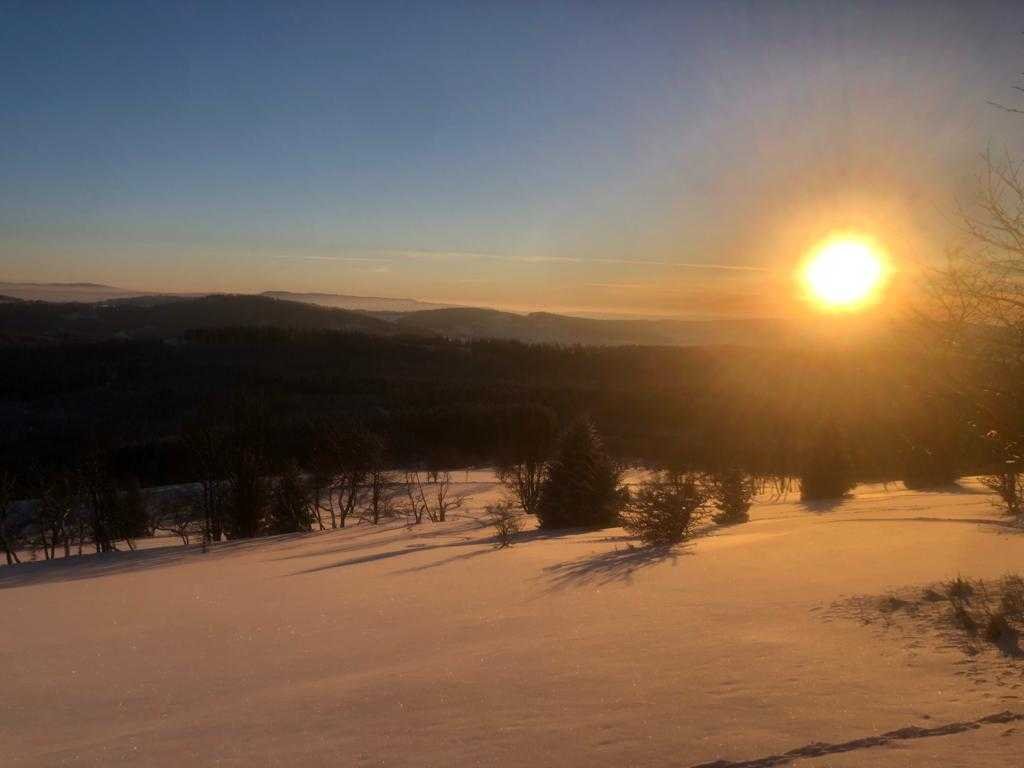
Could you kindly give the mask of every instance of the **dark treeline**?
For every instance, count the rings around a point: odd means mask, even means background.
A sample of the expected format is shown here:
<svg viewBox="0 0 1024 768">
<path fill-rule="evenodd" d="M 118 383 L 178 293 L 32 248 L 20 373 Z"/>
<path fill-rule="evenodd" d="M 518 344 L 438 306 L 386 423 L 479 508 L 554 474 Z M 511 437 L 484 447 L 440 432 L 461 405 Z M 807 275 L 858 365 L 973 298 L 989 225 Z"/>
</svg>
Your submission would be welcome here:
<svg viewBox="0 0 1024 768">
<path fill-rule="evenodd" d="M 224 412 L 229 403 L 242 398 L 260 403 L 270 465 L 313 463 L 321 424 L 355 425 L 381 438 L 389 466 L 459 467 L 497 463 L 529 439 L 528 414 L 539 408 L 563 425 L 585 413 L 596 423 L 611 454 L 620 461 L 710 469 L 733 465 L 761 475 L 797 475 L 824 438 L 841 442 L 858 480 L 906 479 L 924 484 L 982 469 L 986 448 L 971 431 L 968 408 L 932 384 L 936 374 L 927 361 L 893 347 L 847 345 L 784 351 L 758 348 L 560 347 L 501 341 L 462 342 L 415 337 L 385 337 L 332 332 L 251 328 L 194 331 L 177 341 L 131 341 L 0 348 L 0 463 L 15 475 L 21 491 L 30 491 L 35 478 L 77 466 L 93 444 L 106 446 L 105 460 L 119 476 L 134 477 L 145 486 L 197 480 L 185 443 L 186 427 L 202 413 Z"/>
</svg>

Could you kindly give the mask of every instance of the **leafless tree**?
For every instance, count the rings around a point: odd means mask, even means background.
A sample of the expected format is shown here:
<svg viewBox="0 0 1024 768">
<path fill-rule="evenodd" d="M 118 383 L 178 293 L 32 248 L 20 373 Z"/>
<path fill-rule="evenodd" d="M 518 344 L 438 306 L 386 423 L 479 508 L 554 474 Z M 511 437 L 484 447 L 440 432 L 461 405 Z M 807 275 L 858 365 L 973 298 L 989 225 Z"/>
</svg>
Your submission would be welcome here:
<svg viewBox="0 0 1024 768">
<path fill-rule="evenodd" d="M 427 473 L 415 471 L 406 473 L 407 495 L 412 506 L 419 511 L 414 515 L 415 523 L 420 523 L 425 515 L 431 522 L 445 522 L 451 512 L 462 507 L 465 500 L 464 496 L 453 492 L 451 473 L 445 470 L 438 470 Z"/>
<path fill-rule="evenodd" d="M 70 548 L 76 520 L 80 516 L 81 496 L 77 478 L 72 473 L 62 472 L 51 476 L 40 489 L 39 499 L 36 508 L 35 520 L 38 534 L 46 559 L 53 559 L 56 555 L 56 546 L 62 545 L 65 558 L 70 556 Z"/>
<path fill-rule="evenodd" d="M 403 484 L 406 498 L 403 510 L 406 516 L 411 520 L 411 524 L 420 524 L 427 515 L 428 506 L 424 491 L 423 482 L 419 471 L 411 470 L 405 472 Z"/>
<path fill-rule="evenodd" d="M 0 471 L 0 547 L 4 552 L 7 564 L 11 565 L 20 562 L 18 551 L 22 527 L 19 521 L 13 520 L 13 507 L 15 488 L 15 480 L 12 474 L 5 471 Z"/>
<path fill-rule="evenodd" d="M 557 432 L 557 422 L 553 413 L 544 408 L 534 407 L 525 410 L 515 422 L 515 427 L 503 436 L 504 447 L 496 468 L 496 475 L 505 488 L 511 502 L 528 514 L 536 514 L 545 474 Z"/>
<path fill-rule="evenodd" d="M 541 491 L 547 465 L 546 461 L 525 460 L 498 467 L 496 473 L 499 480 L 504 486 L 512 501 L 527 514 L 535 514 Z"/>
<path fill-rule="evenodd" d="M 396 483 L 392 474 L 379 466 L 371 469 L 368 476 L 363 519 L 375 525 L 380 523 L 384 519 L 393 516 L 395 509 Z"/>
<path fill-rule="evenodd" d="M 223 457 L 223 451 L 226 438 L 219 414 L 207 409 L 197 414 L 185 425 L 182 436 L 192 469 L 200 488 L 199 508 L 202 519 L 202 536 L 204 552 L 210 543 L 220 541 L 223 535 L 223 519 L 224 497 L 223 479 L 225 471 Z"/>
<path fill-rule="evenodd" d="M 465 495 L 454 492 L 452 486 L 451 473 L 446 470 L 438 474 L 438 480 L 433 486 L 435 522 L 445 522 L 449 513 L 462 507 L 465 501 Z"/>
<path fill-rule="evenodd" d="M 153 526 L 155 531 L 166 532 L 178 537 L 186 547 L 190 543 L 191 537 L 197 533 L 202 535 L 205 528 L 203 515 L 204 491 L 201 486 L 195 489 L 166 491 L 154 499 Z"/>
<path fill-rule="evenodd" d="M 975 200 L 961 207 L 966 240 L 950 253 L 942 266 L 930 270 L 927 291 L 916 310 L 919 326 L 928 336 L 930 381 L 942 381 L 944 387 L 972 404 L 975 411 L 966 417 L 992 449 L 992 462 L 999 475 L 1024 465 L 1016 446 L 1024 444 L 1024 242 L 1024 166 L 1009 157 L 985 153 Z"/>
</svg>

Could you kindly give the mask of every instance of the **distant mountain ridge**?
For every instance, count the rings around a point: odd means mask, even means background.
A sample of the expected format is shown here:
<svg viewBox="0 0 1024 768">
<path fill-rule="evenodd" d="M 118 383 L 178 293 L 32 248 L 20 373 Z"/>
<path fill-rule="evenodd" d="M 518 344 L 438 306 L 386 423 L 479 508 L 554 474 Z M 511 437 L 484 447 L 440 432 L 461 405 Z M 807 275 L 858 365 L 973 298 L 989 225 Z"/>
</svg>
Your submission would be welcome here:
<svg viewBox="0 0 1024 768">
<path fill-rule="evenodd" d="M 221 327 L 273 327 L 348 331 L 380 335 L 408 334 L 469 340 L 498 339 L 547 344 L 608 346 L 617 345 L 682 346 L 734 345 L 762 347 L 805 343 L 837 322 L 823 319 L 814 324 L 770 318 L 694 320 L 597 319 L 542 312 L 523 314 L 484 308 L 446 306 L 412 299 L 356 296 L 342 294 L 272 291 L 257 295 L 214 295 L 194 296 L 134 292 L 96 284 L 34 284 L 0 283 L 0 308 L 0 333 L 7 339 L 34 339 L 171 338 L 193 329 Z M 88 297 L 77 300 L 42 300 L 32 297 L 45 289 L 63 296 Z"/>
<path fill-rule="evenodd" d="M 146 295 L 157 295 L 149 292 L 135 291 L 97 283 L 81 282 L 60 283 L 56 282 L 0 282 L 0 294 L 19 299 L 54 302 L 94 302 Z"/>
<path fill-rule="evenodd" d="M 284 291 L 264 291 L 261 296 L 345 309 L 376 312 L 408 312 L 453 307 L 449 304 L 428 302 L 408 298 L 396 298 L 350 295 L 330 293 L 300 293 Z"/>
<path fill-rule="evenodd" d="M 307 330 L 325 330 L 390 335 L 402 332 L 395 324 L 363 313 L 279 300 L 267 297 L 240 295 L 209 295 L 204 297 L 148 301 L 129 300 L 89 303 L 26 301 L 0 304 L 0 335 L 13 338 L 47 341 L 67 339 L 88 341 L 118 338 L 177 338 L 189 330 L 234 327 L 273 327 Z"/>
</svg>

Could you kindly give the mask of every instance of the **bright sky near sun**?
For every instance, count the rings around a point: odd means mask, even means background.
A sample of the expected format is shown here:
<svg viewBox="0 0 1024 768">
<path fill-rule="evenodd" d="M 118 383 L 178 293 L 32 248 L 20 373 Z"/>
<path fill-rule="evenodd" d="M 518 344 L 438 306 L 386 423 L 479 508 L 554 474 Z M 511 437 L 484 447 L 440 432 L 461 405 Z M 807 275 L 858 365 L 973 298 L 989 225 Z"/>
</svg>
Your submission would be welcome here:
<svg viewBox="0 0 1024 768">
<path fill-rule="evenodd" d="M 146 290 L 223 291 L 293 290 L 410 297 L 481 305 L 666 316 L 786 314 L 797 300 L 793 271 L 809 251 L 835 231 L 861 231 L 884 245 L 895 269 L 943 250 L 954 230 L 954 199 L 965 190 L 985 146 L 1019 150 L 1022 120 L 985 103 L 1014 100 L 1014 77 L 1024 66 L 1024 10 L 1015 3 L 906 2 L 620 3 L 54 2 L 0 0 L 0 281 L 100 281 Z"/>
</svg>

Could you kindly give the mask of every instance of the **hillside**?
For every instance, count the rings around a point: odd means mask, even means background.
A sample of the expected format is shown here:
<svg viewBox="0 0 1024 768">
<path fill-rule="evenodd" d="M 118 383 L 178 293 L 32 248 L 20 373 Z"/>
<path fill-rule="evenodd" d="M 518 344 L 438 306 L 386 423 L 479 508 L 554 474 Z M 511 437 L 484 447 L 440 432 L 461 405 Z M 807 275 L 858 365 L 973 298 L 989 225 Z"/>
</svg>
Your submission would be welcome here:
<svg viewBox="0 0 1024 768">
<path fill-rule="evenodd" d="M 359 296 L 331 293 L 298 293 L 286 291 L 266 291 L 259 295 L 290 301 L 294 301 L 336 308 L 374 312 L 409 312 L 430 309 L 444 308 L 449 305 L 420 301 L 415 299 Z"/>
<path fill-rule="evenodd" d="M 143 291 L 136 291 L 102 284 L 85 282 L 69 283 L 54 282 L 49 283 L 7 282 L 0 281 L 0 294 L 31 301 L 62 302 L 72 302 L 89 303 L 142 295 L 154 295 Z"/>
<path fill-rule="evenodd" d="M 526 342 L 595 345 L 668 345 L 679 346 L 736 344 L 766 346 L 794 341 L 802 335 L 792 323 L 774 319 L 652 320 L 593 319 L 540 312 L 523 315 L 487 309 L 471 308 L 448 308 L 405 313 L 395 317 L 395 322 L 407 330 L 427 331 L 454 338 L 476 339 L 487 338 L 512 339 Z"/>
<path fill-rule="evenodd" d="M 619 529 L 539 535 L 527 531 L 511 549 L 493 549 L 490 529 L 480 525 L 481 508 L 500 494 L 486 474 L 459 475 L 458 489 L 471 497 L 457 520 L 408 528 L 402 522 L 217 545 L 210 554 L 177 546 L 0 568 L 0 597 L 9 631 L 0 632 L 0 657 L 7 660 L 0 706 L 0 731 L 6 766 L 212 765 L 593 767 L 656 766 L 747 768 L 792 765 L 802 768 L 1019 766 L 1024 729 L 1010 718 L 1024 712 L 1020 662 L 989 648 L 970 656 L 935 631 L 895 615 L 847 615 L 836 607 L 856 595 L 882 595 L 955 577 L 996 577 L 1024 562 L 1024 537 L 1007 528 L 975 484 L 954 493 L 918 493 L 868 486 L 831 511 L 812 511 L 790 499 L 759 501 L 748 524 L 719 530 L 675 550 L 646 549 Z"/>
<path fill-rule="evenodd" d="M 477 307 L 448 307 L 410 299 L 394 299 L 323 293 L 302 294 L 278 291 L 255 295 L 213 295 L 133 294 L 106 286 L 57 284 L 58 295 L 87 298 L 34 300 L 33 291 L 3 294 L 8 300 L 0 299 L 0 335 L 33 335 L 45 338 L 68 336 L 81 339 L 171 337 L 189 329 L 223 326 L 276 326 L 290 328 L 355 331 L 379 335 L 408 333 L 464 340 L 495 339 L 548 344 L 613 346 L 617 345 L 694 346 L 731 345 L 762 347 L 805 345 L 825 336 L 849 339 L 879 334 L 880 328 L 869 319 L 837 316 L 818 318 L 814 323 L 771 318 L 688 320 L 672 320 L 587 318 L 544 312 L 522 314 Z"/>
<path fill-rule="evenodd" d="M 81 303 L 18 302 L 0 305 L 0 334 L 44 339 L 61 338 L 93 339 L 126 338 L 172 338 L 192 329 L 231 327 L 266 327 L 390 334 L 397 332 L 395 325 L 365 314 L 257 296 L 211 295 L 197 298 L 117 301 L 87 304 Z"/>
</svg>

